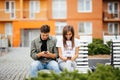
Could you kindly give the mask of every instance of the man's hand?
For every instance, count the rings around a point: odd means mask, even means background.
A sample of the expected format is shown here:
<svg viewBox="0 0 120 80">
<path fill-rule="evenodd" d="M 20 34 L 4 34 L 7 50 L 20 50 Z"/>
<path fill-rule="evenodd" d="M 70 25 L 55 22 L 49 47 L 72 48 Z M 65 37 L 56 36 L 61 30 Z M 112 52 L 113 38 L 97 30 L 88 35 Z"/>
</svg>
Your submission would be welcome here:
<svg viewBox="0 0 120 80">
<path fill-rule="evenodd" d="M 56 58 L 56 55 L 51 53 L 48 51 L 46 51 L 44 56 L 48 58 L 54 58 L 52 59 Z"/>
<path fill-rule="evenodd" d="M 37 55 L 37 57 L 41 57 L 44 56 L 44 51 L 41 52 L 35 55 Z"/>
<path fill-rule="evenodd" d="M 45 51 L 38 53 L 37 56 L 40 57 L 53 58 L 53 59 L 56 58 L 56 55 L 51 53 L 48 51 Z"/>
</svg>

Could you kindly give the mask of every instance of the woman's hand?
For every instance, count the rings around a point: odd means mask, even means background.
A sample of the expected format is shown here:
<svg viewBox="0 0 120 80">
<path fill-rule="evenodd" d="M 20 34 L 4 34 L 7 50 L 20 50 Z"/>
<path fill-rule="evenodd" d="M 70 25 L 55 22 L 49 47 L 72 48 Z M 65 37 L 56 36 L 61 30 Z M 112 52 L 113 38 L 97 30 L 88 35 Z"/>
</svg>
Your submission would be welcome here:
<svg viewBox="0 0 120 80">
<path fill-rule="evenodd" d="M 74 55 L 71 59 L 73 61 L 76 59 Z"/>
<path fill-rule="evenodd" d="M 67 57 L 65 57 L 61 58 L 65 61 L 67 61 Z"/>
</svg>

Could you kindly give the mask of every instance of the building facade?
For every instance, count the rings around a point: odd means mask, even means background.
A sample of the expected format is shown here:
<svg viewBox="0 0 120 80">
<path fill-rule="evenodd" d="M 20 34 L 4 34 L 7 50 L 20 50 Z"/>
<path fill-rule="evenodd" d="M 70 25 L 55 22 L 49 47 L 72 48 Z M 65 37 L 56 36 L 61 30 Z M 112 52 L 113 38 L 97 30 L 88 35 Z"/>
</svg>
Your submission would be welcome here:
<svg viewBox="0 0 120 80">
<path fill-rule="evenodd" d="M 8 36 L 10 40 L 12 46 L 15 47 L 23 46 L 24 47 L 30 46 L 31 41 L 36 37 L 39 36 L 39 29 L 41 25 L 46 24 L 50 25 L 51 26 L 51 30 L 50 34 L 59 38 L 61 37 L 63 27 L 67 24 L 73 25 L 73 26 L 75 30 L 75 36 L 80 38 L 82 40 L 86 40 L 90 42 L 92 42 L 92 38 L 100 38 L 104 40 L 105 41 L 116 38 L 115 37 L 115 35 L 117 35 L 119 39 L 120 23 L 120 1 L 118 0 L 72 0 L 1 0 L 0 3 L 0 34 L 4 34 Z"/>
</svg>

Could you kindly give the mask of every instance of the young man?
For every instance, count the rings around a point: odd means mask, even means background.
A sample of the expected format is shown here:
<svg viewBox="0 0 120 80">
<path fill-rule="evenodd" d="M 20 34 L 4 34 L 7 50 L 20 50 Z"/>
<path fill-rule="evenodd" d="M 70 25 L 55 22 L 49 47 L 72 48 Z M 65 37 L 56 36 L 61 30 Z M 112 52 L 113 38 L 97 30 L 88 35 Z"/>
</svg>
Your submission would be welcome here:
<svg viewBox="0 0 120 80">
<path fill-rule="evenodd" d="M 57 62 L 55 61 L 58 53 L 56 46 L 56 39 L 55 39 L 51 36 L 49 36 L 50 31 L 50 27 L 47 25 L 43 25 L 42 27 L 41 25 L 40 32 L 41 32 L 39 37 L 32 41 L 31 48 L 31 52 L 30 56 L 36 61 L 32 61 L 34 62 L 32 63 L 30 69 L 30 73 L 31 77 L 37 77 L 37 75 L 38 71 L 44 69 L 53 70 L 57 73 L 61 72 L 60 71 L 59 67 Z"/>
</svg>

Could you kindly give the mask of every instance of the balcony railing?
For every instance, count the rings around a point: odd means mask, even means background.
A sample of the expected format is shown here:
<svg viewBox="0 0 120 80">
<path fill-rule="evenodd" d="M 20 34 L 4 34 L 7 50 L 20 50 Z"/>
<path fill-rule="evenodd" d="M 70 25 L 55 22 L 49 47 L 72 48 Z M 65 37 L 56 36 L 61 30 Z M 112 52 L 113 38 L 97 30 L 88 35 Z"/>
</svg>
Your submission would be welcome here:
<svg viewBox="0 0 120 80">
<path fill-rule="evenodd" d="M 112 34 L 107 32 L 103 32 L 103 39 L 105 44 L 107 41 L 114 40 L 120 40 L 120 33 L 112 33 Z"/>
<path fill-rule="evenodd" d="M 42 9 L 38 12 L 32 11 L 34 10 L 23 9 L 23 11 L 19 10 L 21 9 L 10 10 L 12 11 L 7 11 L 4 9 L 0 9 L 0 21 L 4 20 L 2 21 L 7 20 L 46 20 L 48 18 L 47 14 L 47 10 L 46 9 Z M 21 18 L 21 16 L 22 16 L 22 17 Z"/>
<path fill-rule="evenodd" d="M 113 33 L 103 32 L 104 35 L 109 36 L 114 36 L 119 35 L 120 37 L 120 33 Z"/>
<path fill-rule="evenodd" d="M 116 21 L 120 21 L 120 11 L 113 11 L 115 12 L 111 11 L 106 10 L 106 11 L 103 12 L 103 16 L 104 20 L 111 20 Z"/>
</svg>

